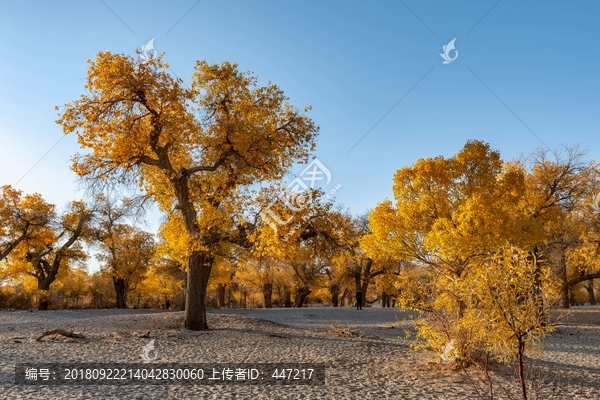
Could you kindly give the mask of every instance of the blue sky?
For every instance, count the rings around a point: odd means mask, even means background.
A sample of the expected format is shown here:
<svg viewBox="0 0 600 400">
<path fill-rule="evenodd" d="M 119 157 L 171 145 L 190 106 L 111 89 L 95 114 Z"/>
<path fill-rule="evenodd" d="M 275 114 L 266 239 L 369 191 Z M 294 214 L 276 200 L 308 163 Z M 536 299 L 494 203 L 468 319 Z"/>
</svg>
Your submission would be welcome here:
<svg viewBox="0 0 600 400">
<path fill-rule="evenodd" d="M 165 53 L 173 72 L 188 83 L 196 60 L 239 62 L 240 69 L 254 71 L 262 84 L 271 81 L 279 85 L 299 109 L 312 104 L 310 115 L 321 128 L 316 155 L 332 174 L 332 185 L 341 184 L 336 200 L 358 215 L 390 195 L 394 171 L 421 158 L 455 154 L 470 139 L 485 140 L 508 160 L 539 147 L 581 143 L 591 159 L 600 159 L 600 79 L 600 54 L 598 50 L 600 3 L 592 0 L 568 1 L 467 0 L 313 1 L 204 0 L 176 1 L 4 1 L 0 7 L 0 184 L 11 184 L 26 192 L 39 192 L 48 200 L 62 206 L 80 195 L 68 159 L 79 150 L 74 136 L 65 137 L 55 122 L 58 113 L 54 109 L 82 95 L 87 60 L 102 50 L 130 54 L 153 38 L 156 51 Z M 454 38 L 459 55 L 452 64 L 442 65 L 442 46 Z M 64 138 L 25 178 L 21 179 L 60 138 Z M 156 229 L 159 215 L 149 215 L 150 230 Z M 387 113 L 383 119 L 366 134 Z"/>
</svg>

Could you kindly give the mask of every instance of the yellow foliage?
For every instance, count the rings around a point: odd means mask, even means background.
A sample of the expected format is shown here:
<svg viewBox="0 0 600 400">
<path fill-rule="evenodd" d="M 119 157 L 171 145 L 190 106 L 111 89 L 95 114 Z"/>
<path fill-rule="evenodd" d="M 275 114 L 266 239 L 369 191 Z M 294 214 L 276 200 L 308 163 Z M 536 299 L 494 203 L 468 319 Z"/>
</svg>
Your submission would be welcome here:
<svg viewBox="0 0 600 400">
<path fill-rule="evenodd" d="M 549 299 L 556 295 L 556 282 L 546 279 L 551 269 L 538 261 L 528 261 L 527 254 L 548 237 L 548 233 L 560 218 L 561 214 L 553 208 L 546 195 L 538 193 L 529 186 L 544 186 L 540 167 L 529 174 L 519 163 L 504 163 L 498 153 L 482 142 L 470 141 L 452 158 L 419 159 L 413 166 L 399 169 L 394 178 L 394 203 L 388 200 L 379 204 L 370 214 L 370 233 L 360 241 L 364 251 L 372 258 L 385 257 L 405 264 L 397 282 L 399 306 L 426 312 L 427 319 L 417 322 L 418 337 L 426 340 L 418 346 L 439 351 L 453 339 L 457 345 L 455 355 L 462 361 L 472 360 L 488 350 L 503 360 L 515 348 L 510 336 L 519 332 L 529 332 L 525 339 L 528 345 L 542 336 L 547 311 L 538 301 L 542 295 Z M 526 291 L 536 289 L 538 297 L 517 302 Z M 498 310 L 500 306 L 512 316 L 504 323 Z M 523 249 L 510 248 L 491 258 L 499 249 L 505 249 L 508 242 Z M 494 286 L 503 290 L 499 295 Z"/>
</svg>

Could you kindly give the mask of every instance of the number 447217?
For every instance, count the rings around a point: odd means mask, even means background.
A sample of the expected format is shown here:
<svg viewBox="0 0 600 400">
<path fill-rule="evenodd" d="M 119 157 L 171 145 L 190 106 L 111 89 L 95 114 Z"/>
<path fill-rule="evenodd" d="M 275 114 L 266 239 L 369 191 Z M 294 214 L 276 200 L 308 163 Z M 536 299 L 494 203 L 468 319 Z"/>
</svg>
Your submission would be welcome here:
<svg viewBox="0 0 600 400">
<path fill-rule="evenodd" d="M 275 370 L 272 376 L 275 379 L 301 380 L 305 380 L 306 379 L 310 380 L 312 376 L 314 369 L 293 369 L 289 368 L 285 369 L 284 368 L 280 369 L 275 369 Z"/>
</svg>

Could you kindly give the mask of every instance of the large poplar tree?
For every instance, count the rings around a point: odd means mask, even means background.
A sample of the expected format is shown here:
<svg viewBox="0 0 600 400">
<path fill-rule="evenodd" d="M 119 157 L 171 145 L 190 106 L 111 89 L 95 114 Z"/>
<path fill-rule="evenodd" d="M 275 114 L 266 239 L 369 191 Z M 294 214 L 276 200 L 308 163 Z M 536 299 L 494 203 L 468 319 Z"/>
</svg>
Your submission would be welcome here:
<svg viewBox="0 0 600 400">
<path fill-rule="evenodd" d="M 236 64 L 211 65 L 197 61 L 190 88 L 171 76 L 168 65 L 159 57 L 140 62 L 127 55 L 100 52 L 94 61 L 89 61 L 85 95 L 66 106 L 58 121 L 66 134 L 75 133 L 85 153 L 73 159 L 72 169 L 91 184 L 106 183 L 135 183 L 155 201 L 163 212 L 178 212 L 182 218 L 188 243 L 188 289 L 186 295 L 185 326 L 193 330 L 207 329 L 206 310 L 206 290 L 211 269 L 222 242 L 240 237 L 250 228 L 242 217 L 240 198 L 251 185 L 281 179 L 295 162 L 306 161 L 318 131 L 314 122 L 289 104 L 286 95 L 273 83 L 260 87 L 254 75 L 239 72 Z"/>
</svg>

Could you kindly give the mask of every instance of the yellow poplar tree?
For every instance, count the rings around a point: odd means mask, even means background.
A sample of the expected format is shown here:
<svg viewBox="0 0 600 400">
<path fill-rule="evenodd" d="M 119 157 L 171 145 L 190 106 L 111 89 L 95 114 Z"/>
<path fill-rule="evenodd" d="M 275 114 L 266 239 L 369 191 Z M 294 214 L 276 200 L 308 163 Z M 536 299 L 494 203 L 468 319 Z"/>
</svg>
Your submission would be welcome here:
<svg viewBox="0 0 600 400">
<path fill-rule="evenodd" d="M 138 283 L 142 281 L 151 264 L 156 248 L 153 235 L 129 225 L 123 224 L 117 224 L 112 227 L 110 234 L 103 237 L 101 248 L 102 252 L 96 256 L 103 264 L 103 270 L 107 272 L 111 276 L 115 290 L 116 296 L 116 304 L 117 308 L 127 308 L 127 296 L 130 291 L 135 289 Z"/>
<path fill-rule="evenodd" d="M 21 191 L 14 189 L 9 185 L 5 185 L 0 188 L 0 262 L 4 259 L 24 240 L 33 236 L 36 227 L 42 227 L 48 224 L 51 205 L 47 204 L 39 194 L 27 195 L 23 196 Z"/>
<path fill-rule="evenodd" d="M 250 227 L 241 216 L 245 189 L 255 184 L 281 179 L 294 162 L 306 160 L 319 130 L 312 121 L 289 104 L 281 89 L 271 83 L 260 87 L 252 74 L 239 72 L 236 64 L 209 65 L 205 62 L 197 61 L 189 89 L 168 73 L 169 66 L 160 56 L 140 63 L 132 57 L 107 51 L 98 53 L 96 60 L 88 62 L 86 94 L 66 106 L 58 121 L 66 134 L 76 133 L 81 147 L 89 151 L 73 159 L 73 170 L 94 185 L 134 182 L 156 201 L 162 211 L 180 213 L 187 238 L 188 257 L 187 261 L 188 287 L 186 298 L 185 326 L 193 330 L 207 330 L 206 311 L 206 290 L 212 266 L 223 242 L 239 240 Z"/>
<path fill-rule="evenodd" d="M 454 339 L 459 359 L 469 359 L 476 354 L 475 332 L 469 328 L 469 304 L 462 295 L 463 291 L 480 272 L 477 267 L 484 259 L 508 242 L 527 240 L 524 244 L 535 243 L 540 230 L 531 218 L 524 217 L 519 211 L 522 206 L 525 179 L 522 171 L 505 167 L 498 152 L 490 149 L 489 145 L 478 141 L 470 141 L 452 158 L 439 157 L 419 160 L 412 166 L 399 169 L 394 178 L 394 205 L 389 199 L 379 204 L 370 214 L 370 233 L 360 241 L 366 253 L 372 258 L 383 257 L 420 267 L 425 279 L 420 284 L 424 289 L 413 288 L 409 291 L 400 291 L 400 304 L 427 312 L 428 319 L 419 324 L 419 336 L 425 338 L 429 346 L 439 351 L 446 344 Z M 531 246 L 524 249 L 530 252 Z"/>
<path fill-rule="evenodd" d="M 83 249 L 81 242 L 90 237 L 89 224 L 93 214 L 82 201 L 72 201 L 63 214 L 57 216 L 54 205 L 43 202 L 38 203 L 37 212 L 50 222 L 44 226 L 37 226 L 31 235 L 21 242 L 9 256 L 14 266 L 21 269 L 15 273 L 27 274 L 36 278 L 38 285 L 38 295 L 39 299 L 38 306 L 39 310 L 47 310 L 49 305 L 48 293 L 51 285 L 56 279 L 60 269 L 72 262 L 85 260 L 87 256 Z"/>
</svg>

